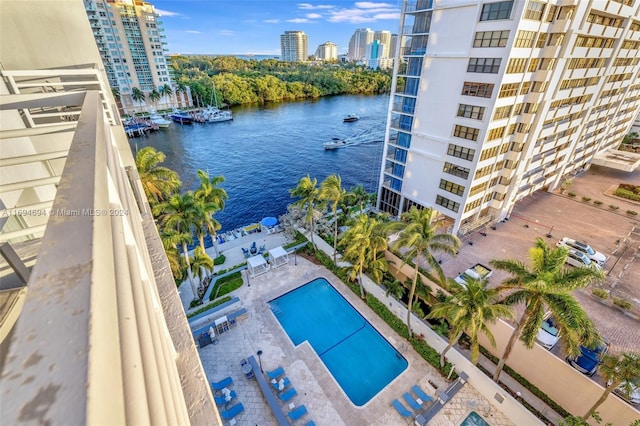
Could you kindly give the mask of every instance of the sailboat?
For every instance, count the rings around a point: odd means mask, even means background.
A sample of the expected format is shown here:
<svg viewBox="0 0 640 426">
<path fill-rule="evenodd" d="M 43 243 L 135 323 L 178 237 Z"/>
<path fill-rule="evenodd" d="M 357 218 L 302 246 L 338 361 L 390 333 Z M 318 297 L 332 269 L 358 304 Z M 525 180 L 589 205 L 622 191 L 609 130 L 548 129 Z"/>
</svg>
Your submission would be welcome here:
<svg viewBox="0 0 640 426">
<path fill-rule="evenodd" d="M 215 83 L 212 82 L 213 86 L 212 91 L 212 97 L 215 102 L 215 106 L 210 105 L 205 109 L 204 109 L 202 114 L 206 122 L 221 122 L 233 120 L 232 114 L 230 110 L 221 110 L 216 106 L 218 105 L 217 96 L 215 88 Z"/>
</svg>

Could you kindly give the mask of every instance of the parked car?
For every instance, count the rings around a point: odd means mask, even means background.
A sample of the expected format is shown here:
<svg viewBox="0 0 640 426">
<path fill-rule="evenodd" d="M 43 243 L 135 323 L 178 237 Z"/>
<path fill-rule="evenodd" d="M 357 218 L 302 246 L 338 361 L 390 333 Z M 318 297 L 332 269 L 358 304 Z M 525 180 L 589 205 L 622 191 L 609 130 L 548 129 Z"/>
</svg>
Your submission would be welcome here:
<svg viewBox="0 0 640 426">
<path fill-rule="evenodd" d="M 576 357 L 567 357 L 567 361 L 575 368 L 579 371 L 590 376 L 594 375 L 603 357 L 608 352 L 609 342 L 605 339 L 596 346 L 596 347 L 592 349 L 580 345 L 580 355 Z"/>
<path fill-rule="evenodd" d="M 570 249 L 565 262 L 570 265 L 577 267 L 589 268 L 590 267 L 600 270 L 602 269 L 602 266 L 588 258 L 586 254 L 576 250 Z"/>
<path fill-rule="evenodd" d="M 559 330 L 555 326 L 555 321 L 548 311 L 545 315 L 541 326 L 536 337 L 536 340 L 540 345 L 549 350 L 551 350 L 559 340 L 560 334 Z"/>
<path fill-rule="evenodd" d="M 555 245 L 559 247 L 564 246 L 569 248 L 583 253 L 591 260 L 603 267 L 605 265 L 607 258 L 604 254 L 595 250 L 589 245 L 585 243 L 566 237 L 564 237 Z"/>
<path fill-rule="evenodd" d="M 489 268 L 479 263 L 469 268 L 454 279 L 456 283 L 460 284 L 462 286 L 466 287 L 468 279 L 476 279 L 480 280 L 487 279 L 492 275 L 492 270 Z"/>
<path fill-rule="evenodd" d="M 638 379 L 636 383 L 632 383 L 624 382 L 613 390 L 614 393 L 630 403 L 635 405 L 640 404 L 640 379 Z"/>
</svg>

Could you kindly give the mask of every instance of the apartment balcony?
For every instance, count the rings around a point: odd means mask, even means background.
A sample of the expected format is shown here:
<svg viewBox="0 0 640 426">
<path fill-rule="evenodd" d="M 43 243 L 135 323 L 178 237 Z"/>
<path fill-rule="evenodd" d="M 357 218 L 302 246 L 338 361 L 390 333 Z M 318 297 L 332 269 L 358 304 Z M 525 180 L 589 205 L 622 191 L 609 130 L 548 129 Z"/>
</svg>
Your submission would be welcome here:
<svg viewBox="0 0 640 426">
<path fill-rule="evenodd" d="M 425 11 L 433 8 L 433 0 L 415 0 L 406 2 L 404 11 L 409 14 L 419 12 Z"/>
<path fill-rule="evenodd" d="M 557 45 L 559 46 L 547 46 L 543 48 L 541 56 L 545 58 L 558 58 L 559 56 L 559 52 L 561 48 L 561 46 Z"/>
<path fill-rule="evenodd" d="M 553 21 L 549 26 L 547 32 L 550 33 L 566 33 L 568 30 L 571 20 L 569 19 L 560 19 Z"/>
<path fill-rule="evenodd" d="M 9 294 L 11 306 L 0 309 L 0 338 L 3 366 L 2 419 L 7 425 L 42 420 L 54 424 L 222 424 L 196 350 L 164 251 L 139 179 L 124 131 L 111 102 L 110 90 L 97 69 L 80 67 L 51 70 L 2 70 L 0 113 L 2 119 L 0 172 L 4 178 L 0 184 L 0 249 L 5 260 L 0 268 L 0 294 Z"/>
</svg>

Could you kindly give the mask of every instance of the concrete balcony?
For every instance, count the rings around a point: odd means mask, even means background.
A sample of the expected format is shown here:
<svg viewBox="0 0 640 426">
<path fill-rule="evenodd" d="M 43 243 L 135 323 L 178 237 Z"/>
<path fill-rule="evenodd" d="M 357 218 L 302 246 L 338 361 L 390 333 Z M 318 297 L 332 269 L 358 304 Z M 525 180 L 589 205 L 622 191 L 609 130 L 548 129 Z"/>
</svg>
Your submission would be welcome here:
<svg viewBox="0 0 640 426">
<path fill-rule="evenodd" d="M 1 289 L 15 292 L 9 310 L 3 309 L 0 324 L 3 387 L 1 405 L 3 423 L 19 424 L 28 419 L 43 419 L 52 424 L 222 424 L 214 404 L 155 225 L 138 176 L 124 130 L 114 113 L 109 90 L 97 69 L 83 67 L 52 70 L 2 70 L 0 113 L 2 119 L 0 172 L 4 178 L 0 185 L 0 248 L 11 255 L 0 266 Z"/>
</svg>

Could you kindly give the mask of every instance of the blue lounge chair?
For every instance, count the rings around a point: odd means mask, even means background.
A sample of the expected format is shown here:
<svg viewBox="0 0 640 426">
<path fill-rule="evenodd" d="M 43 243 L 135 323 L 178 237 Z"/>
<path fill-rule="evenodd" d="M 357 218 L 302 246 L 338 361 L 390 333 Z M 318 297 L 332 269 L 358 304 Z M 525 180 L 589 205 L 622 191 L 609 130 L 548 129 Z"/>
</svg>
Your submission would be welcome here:
<svg viewBox="0 0 640 426">
<path fill-rule="evenodd" d="M 277 381 L 274 384 L 272 381 L 272 386 L 275 390 L 282 391 L 292 383 L 290 381 L 287 376 L 283 380 L 283 386 L 284 387 L 280 388 L 279 383 L 281 382 Z"/>
<path fill-rule="evenodd" d="M 221 405 L 231 401 L 237 397 L 237 395 L 235 391 L 231 391 L 230 394 L 230 399 L 228 400 L 226 399 L 226 395 L 223 394 L 218 396 L 214 396 L 215 401 L 216 405 Z"/>
<path fill-rule="evenodd" d="M 292 398 L 297 395 L 297 391 L 293 386 L 286 391 L 278 394 L 279 399 L 284 402 L 288 401 Z"/>
<path fill-rule="evenodd" d="M 211 382 L 211 386 L 213 390 L 219 391 L 226 387 L 227 387 L 233 384 L 233 381 L 231 377 L 227 377 L 222 380 L 218 382 Z"/>
<path fill-rule="evenodd" d="M 281 367 L 279 367 L 271 371 L 267 371 L 266 373 L 269 379 L 277 379 L 281 376 L 284 375 L 284 369 Z"/>
<path fill-rule="evenodd" d="M 392 405 L 401 416 L 407 418 L 412 416 L 412 412 L 407 409 L 401 402 L 396 399 L 394 399 L 392 403 Z"/>
<path fill-rule="evenodd" d="M 432 397 L 424 392 L 418 385 L 415 385 L 411 388 L 415 395 L 419 398 L 424 402 L 426 402 L 432 399 Z"/>
<path fill-rule="evenodd" d="M 309 412 L 307 410 L 304 405 L 302 405 L 287 413 L 290 419 L 294 421 L 299 419 Z"/>
<path fill-rule="evenodd" d="M 404 400 L 407 402 L 414 411 L 419 411 L 422 407 L 422 405 L 415 400 L 412 395 L 407 392 L 406 391 L 403 395 Z"/>
<path fill-rule="evenodd" d="M 306 423 L 305 426 L 316 426 L 314 421 L 310 421 Z"/>
<path fill-rule="evenodd" d="M 238 403 L 227 410 L 220 412 L 221 417 L 226 420 L 229 420 L 233 418 L 244 410 L 242 403 Z"/>
</svg>

